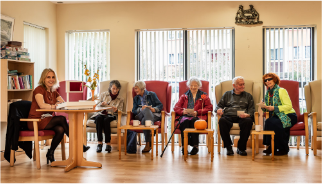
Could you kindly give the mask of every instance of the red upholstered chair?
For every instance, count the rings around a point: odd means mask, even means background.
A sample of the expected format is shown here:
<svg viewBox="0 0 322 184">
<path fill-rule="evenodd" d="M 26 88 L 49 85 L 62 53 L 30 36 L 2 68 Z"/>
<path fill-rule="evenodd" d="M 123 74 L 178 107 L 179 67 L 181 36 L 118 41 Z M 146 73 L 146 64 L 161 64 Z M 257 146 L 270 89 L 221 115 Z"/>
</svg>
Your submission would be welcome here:
<svg viewBox="0 0 322 184">
<path fill-rule="evenodd" d="M 187 85 L 187 81 L 188 80 L 179 82 L 179 97 L 185 93 L 190 89 Z M 172 133 L 177 125 L 178 121 L 175 121 L 175 119 L 176 115 L 174 111 L 172 112 L 171 113 L 171 133 Z M 201 80 L 202 84 L 202 86 L 200 89 L 201 91 L 206 92 L 209 96 L 209 81 L 207 81 Z M 209 130 L 211 127 L 211 118 L 212 112 L 209 111 L 208 114 L 208 122 L 207 120 L 208 126 L 207 124 Z M 181 132 L 179 128 L 177 128 L 174 133 L 175 134 L 179 134 L 179 142 L 181 142 Z M 174 150 L 174 137 L 172 137 L 172 149 L 171 147 L 172 153 Z M 209 144 L 208 138 L 208 134 L 206 134 L 207 138 L 206 140 L 207 146 L 208 148 L 208 142 Z M 181 146 L 181 145 L 182 144 L 178 145 Z"/>
<path fill-rule="evenodd" d="M 82 84 L 83 82 L 83 88 L 84 86 L 83 93 L 70 93 L 69 96 L 69 102 L 76 102 L 80 100 L 87 100 L 87 87 L 85 86 L 86 82 L 74 80 L 67 80 L 73 82 L 71 83 L 70 84 L 70 91 L 81 91 Z M 57 91 L 61 96 L 64 100 L 65 101 L 67 101 L 66 84 L 67 81 L 61 81 L 60 80 L 59 85 L 61 87 L 57 88 Z M 56 115 L 62 115 L 66 117 L 67 121 L 68 121 L 68 114 L 66 113 L 56 113 Z"/>
<path fill-rule="evenodd" d="M 33 160 L 36 160 L 37 168 L 38 169 L 42 168 L 41 167 L 40 162 L 39 142 L 40 141 L 46 140 L 48 139 L 52 139 L 55 134 L 55 132 L 51 130 L 38 130 L 38 122 L 42 120 L 40 119 L 20 119 L 21 123 L 23 121 L 32 121 L 33 123 L 34 130 L 23 130 L 19 132 L 19 137 L 18 141 L 34 141 L 34 145 Z M 62 160 L 65 160 L 65 144 L 64 137 L 61 142 L 61 146 Z M 10 166 L 14 166 L 15 154 L 15 150 L 11 150 L 10 157 Z M 30 101 L 30 106 L 28 107 L 22 107 L 25 108 L 29 108 L 30 110 L 31 103 Z"/>
<path fill-rule="evenodd" d="M 300 136 L 305 136 L 305 144 L 306 152 L 307 156 L 309 154 L 308 143 L 309 136 L 308 133 L 308 113 L 306 113 L 300 114 L 299 97 L 299 83 L 298 81 L 286 80 L 281 80 L 279 86 L 286 89 L 290 97 L 292 104 L 293 108 L 296 112 L 297 116 L 297 121 L 298 121 L 290 130 L 290 136 L 297 136 L 297 149 L 299 149 L 300 141 Z M 266 114 L 266 118 L 270 117 L 269 116 L 267 112 Z"/>
<path fill-rule="evenodd" d="M 163 81 L 158 81 L 154 80 L 156 81 L 145 81 L 147 91 L 151 91 L 155 92 L 158 98 L 161 102 L 163 104 L 163 108 L 161 112 L 161 121 L 158 121 L 153 124 L 159 126 L 158 132 L 161 133 L 162 147 L 163 150 L 164 148 L 164 142 L 167 141 L 167 120 L 165 117 L 170 115 L 171 97 L 171 86 L 169 82 Z M 133 125 L 133 121 L 134 117 L 133 113 L 130 111 L 128 111 L 127 120 L 127 125 Z M 133 98 L 137 95 L 136 94 L 133 87 L 132 92 L 132 96 Z M 134 130 L 139 133 L 143 133 L 143 131 L 139 130 Z"/>
</svg>

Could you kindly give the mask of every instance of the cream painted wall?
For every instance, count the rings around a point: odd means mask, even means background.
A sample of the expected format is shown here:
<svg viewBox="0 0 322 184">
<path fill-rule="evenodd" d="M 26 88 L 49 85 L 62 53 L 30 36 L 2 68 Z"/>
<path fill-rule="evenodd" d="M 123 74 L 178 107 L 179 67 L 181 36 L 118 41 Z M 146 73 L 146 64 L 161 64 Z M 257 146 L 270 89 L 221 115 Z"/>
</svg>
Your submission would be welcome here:
<svg viewBox="0 0 322 184">
<path fill-rule="evenodd" d="M 262 26 L 304 25 L 310 25 L 315 24 L 317 27 L 317 65 L 316 70 L 318 74 L 317 78 L 321 80 L 321 2 L 103 2 L 105 3 L 83 4 L 61 4 L 57 5 L 57 15 L 58 65 L 60 78 L 64 79 L 65 75 L 64 71 L 65 65 L 65 32 L 69 30 L 84 30 L 109 29 L 111 37 L 110 42 L 111 47 L 110 54 L 111 79 L 117 79 L 129 81 L 130 83 L 128 95 L 130 95 L 130 90 L 135 80 L 135 65 L 136 61 L 135 46 L 135 29 L 183 28 L 222 27 L 235 27 L 235 54 L 236 58 L 235 69 L 235 76 L 239 75 L 243 76 L 247 79 L 255 80 L 257 84 L 261 84 L 262 68 Z M 260 13 L 260 20 L 264 22 L 263 25 L 253 26 L 237 26 L 234 22 L 235 15 L 240 4 L 244 6 L 244 9 L 249 9 L 249 4 L 253 4 L 255 9 Z M 128 110 L 132 107 L 132 98 L 128 98 Z"/>
<path fill-rule="evenodd" d="M 47 62 L 49 63 L 49 67 L 55 70 L 57 69 L 57 40 L 56 35 L 57 37 L 56 30 L 56 4 L 51 2 L 41 1 L 1 1 L 1 14 L 9 16 L 15 18 L 13 40 L 23 42 L 24 36 L 23 21 L 38 25 L 46 28 L 47 34 L 47 40 L 48 44 L 47 51 L 47 58 L 48 56 Z M 37 81 L 37 79 L 34 80 Z"/>
</svg>

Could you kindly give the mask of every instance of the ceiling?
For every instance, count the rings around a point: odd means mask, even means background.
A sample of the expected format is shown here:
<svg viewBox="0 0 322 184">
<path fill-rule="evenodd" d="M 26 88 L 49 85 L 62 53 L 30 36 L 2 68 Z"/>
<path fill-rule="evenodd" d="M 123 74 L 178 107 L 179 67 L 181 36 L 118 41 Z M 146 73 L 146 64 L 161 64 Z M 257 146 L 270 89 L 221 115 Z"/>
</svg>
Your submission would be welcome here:
<svg viewBox="0 0 322 184">
<path fill-rule="evenodd" d="M 80 3 L 100 3 L 115 2 L 126 2 L 139 1 L 143 1 L 141 0 L 50 0 L 50 2 L 58 4 L 56 3 L 59 2 L 63 2 L 63 4 L 67 4 Z"/>
</svg>

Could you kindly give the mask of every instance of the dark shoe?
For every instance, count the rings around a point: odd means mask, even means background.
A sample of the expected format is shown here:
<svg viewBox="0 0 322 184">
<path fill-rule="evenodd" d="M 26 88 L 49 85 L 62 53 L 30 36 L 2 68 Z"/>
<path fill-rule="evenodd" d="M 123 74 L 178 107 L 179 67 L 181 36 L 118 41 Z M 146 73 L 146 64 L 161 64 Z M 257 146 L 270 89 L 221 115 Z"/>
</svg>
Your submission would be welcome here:
<svg viewBox="0 0 322 184">
<path fill-rule="evenodd" d="M 184 155 L 184 148 L 182 148 L 182 155 Z"/>
<path fill-rule="evenodd" d="M 102 151 L 103 144 L 98 144 L 97 147 L 96 152 L 98 152 L 98 153 Z"/>
<path fill-rule="evenodd" d="M 55 161 L 54 156 L 54 150 L 51 150 L 49 149 L 46 155 L 47 159 L 47 163 L 48 165 L 50 160 L 51 163 Z"/>
<path fill-rule="evenodd" d="M 150 144 L 152 144 L 150 142 L 146 142 L 146 146 L 145 147 L 142 151 L 142 153 L 150 152 L 151 148 Z"/>
<path fill-rule="evenodd" d="M 274 154 L 276 156 L 280 156 L 289 154 L 288 153 L 288 152 L 284 150 L 278 150 L 280 151 L 275 151 Z"/>
<path fill-rule="evenodd" d="M 199 150 L 198 147 L 193 147 L 193 148 L 190 153 L 190 155 L 196 155 L 197 154 Z"/>
<path fill-rule="evenodd" d="M 106 145 L 106 147 L 105 152 L 106 150 L 109 154 L 110 153 L 112 148 L 111 145 Z"/>
<path fill-rule="evenodd" d="M 90 146 L 87 146 L 83 145 L 83 152 L 85 152 L 90 149 Z"/>
<path fill-rule="evenodd" d="M 242 156 L 247 156 L 247 152 L 244 150 L 245 151 L 239 150 L 237 147 L 237 154 L 241 155 Z"/>
<path fill-rule="evenodd" d="M 270 154 L 272 153 L 271 146 L 267 146 L 269 147 L 265 150 L 263 150 L 263 153 Z"/>
<path fill-rule="evenodd" d="M 231 146 L 229 149 L 227 146 L 226 150 L 227 148 L 227 155 L 234 155 L 234 152 Z"/>
</svg>

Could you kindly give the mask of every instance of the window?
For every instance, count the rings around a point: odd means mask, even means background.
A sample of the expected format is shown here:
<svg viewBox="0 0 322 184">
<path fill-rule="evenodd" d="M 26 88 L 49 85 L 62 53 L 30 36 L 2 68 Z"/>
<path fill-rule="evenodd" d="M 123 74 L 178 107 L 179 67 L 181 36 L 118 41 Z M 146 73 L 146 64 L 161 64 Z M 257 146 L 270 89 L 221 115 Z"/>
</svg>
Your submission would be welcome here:
<svg viewBox="0 0 322 184">
<path fill-rule="evenodd" d="M 210 29 L 164 30 L 153 30 L 149 31 L 141 30 L 137 30 L 138 50 L 137 57 L 138 55 L 137 72 L 138 80 L 157 80 L 168 81 L 172 87 L 171 107 L 172 109 L 179 98 L 178 82 L 189 79 L 192 76 L 196 76 L 203 80 L 208 80 L 210 83 L 210 89 L 209 96 L 214 106 L 216 105 L 215 99 L 214 86 L 225 80 L 230 80 L 233 78 L 234 68 L 234 28 L 228 28 L 222 29 L 220 28 L 208 28 Z M 167 132 L 171 134 L 173 132 Z"/>
<path fill-rule="evenodd" d="M 86 81 L 84 73 L 84 65 L 86 64 L 92 76 L 99 68 L 99 81 L 109 80 L 109 54 L 110 50 L 109 45 L 109 31 L 70 31 L 66 33 L 67 38 L 66 41 L 67 54 L 66 55 L 66 71 L 66 80 L 75 80 Z M 99 93 L 99 85 L 96 89 L 95 94 Z M 89 89 L 87 96 L 89 97 L 92 95 Z"/>
<path fill-rule="evenodd" d="M 306 106 L 304 92 L 304 86 L 308 82 L 313 80 L 313 61 L 311 57 L 312 56 L 313 36 L 314 27 L 307 27 L 292 27 L 264 28 L 264 36 L 265 40 L 264 47 L 265 51 L 264 56 L 264 68 L 265 73 L 269 72 L 273 72 L 279 75 L 280 79 L 290 80 L 294 80 L 299 82 L 300 107 L 301 113 L 306 112 Z M 279 55 L 279 58 L 275 57 Z"/>
<path fill-rule="evenodd" d="M 24 47 L 27 48 L 30 55 L 30 60 L 35 63 L 34 64 L 34 79 L 36 87 L 41 76 L 42 71 L 46 68 L 48 67 L 47 53 L 46 46 L 47 48 L 46 37 L 46 31 L 44 27 L 38 26 L 30 23 L 24 22 Z"/>
</svg>

